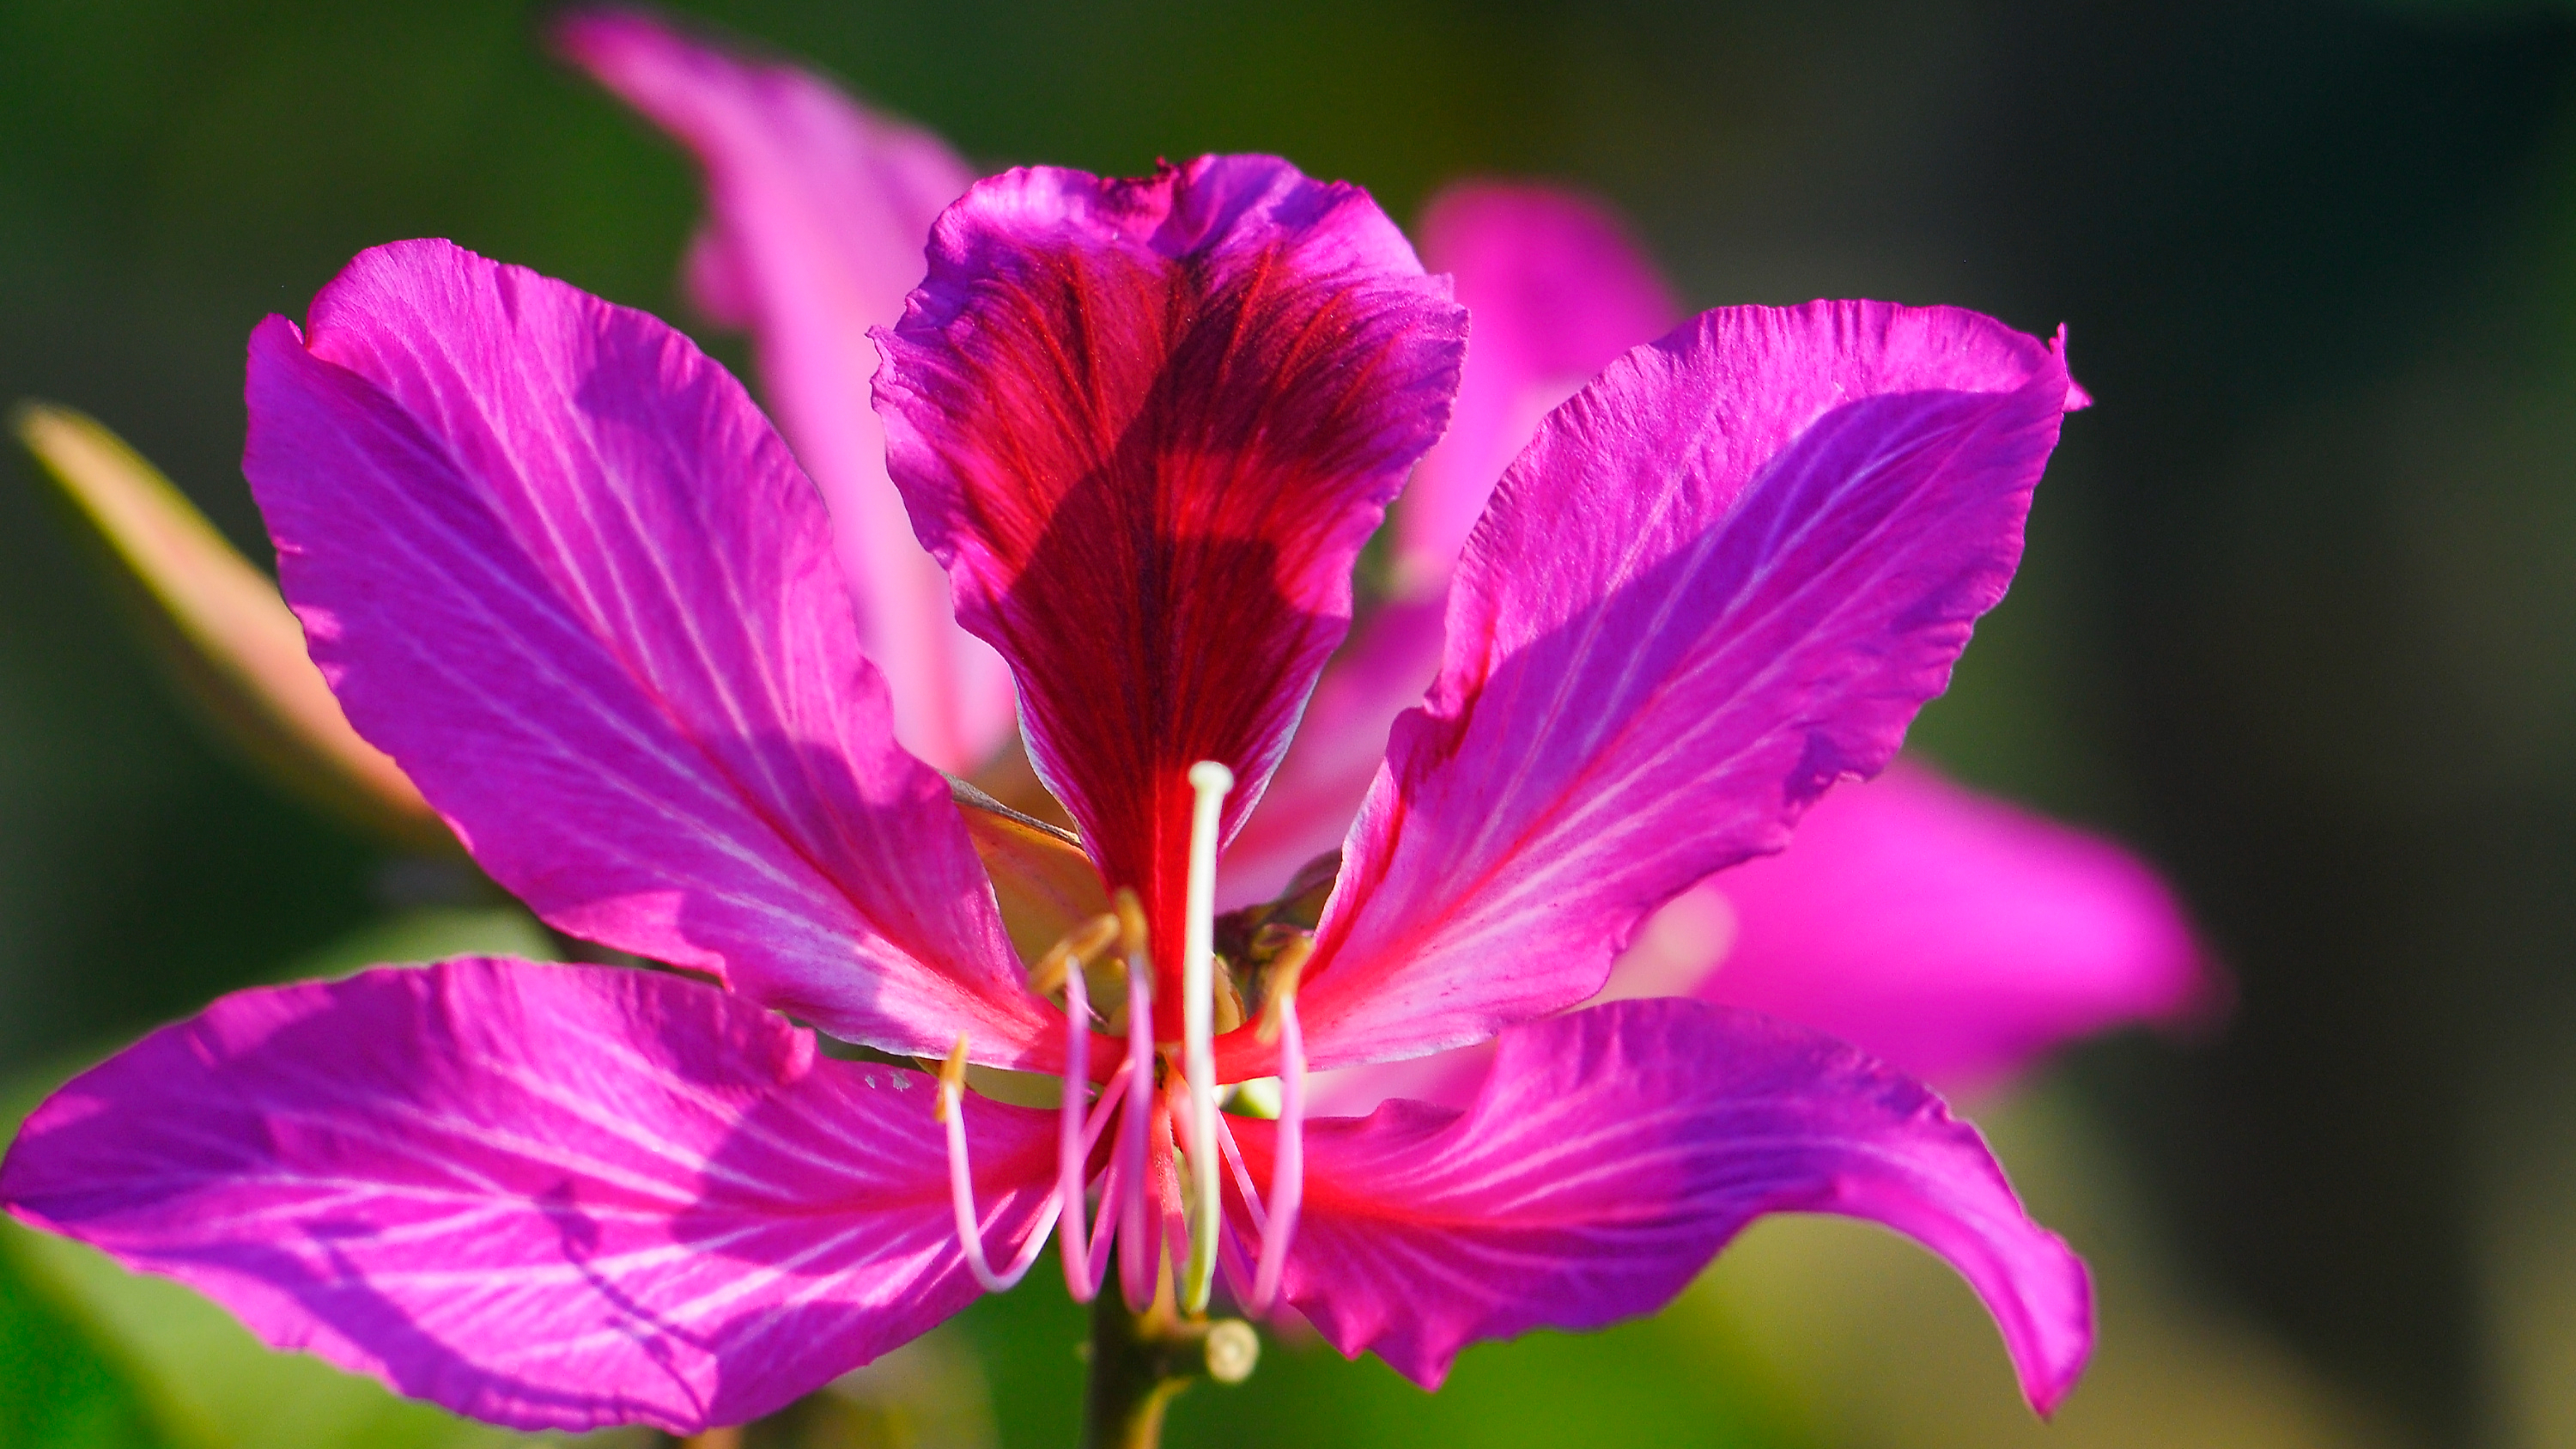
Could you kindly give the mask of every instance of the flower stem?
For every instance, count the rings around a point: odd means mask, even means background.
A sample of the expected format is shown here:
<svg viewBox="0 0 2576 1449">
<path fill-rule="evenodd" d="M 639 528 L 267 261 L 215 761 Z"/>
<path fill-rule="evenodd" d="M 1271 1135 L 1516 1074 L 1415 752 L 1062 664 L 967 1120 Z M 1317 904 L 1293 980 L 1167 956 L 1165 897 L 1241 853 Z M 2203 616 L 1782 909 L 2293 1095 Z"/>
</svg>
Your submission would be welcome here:
<svg viewBox="0 0 2576 1449">
<path fill-rule="evenodd" d="M 1155 1299 L 1141 1314 L 1129 1311 L 1113 1273 L 1092 1302 L 1088 1378 L 1081 1444 L 1087 1449 L 1158 1449 L 1166 1408 L 1170 1400 L 1200 1376 L 1234 1384 L 1248 1376 L 1257 1358 L 1258 1340 L 1249 1324 L 1239 1319 L 1182 1318 L 1175 1309 L 1169 1271 L 1161 1274 Z"/>
</svg>

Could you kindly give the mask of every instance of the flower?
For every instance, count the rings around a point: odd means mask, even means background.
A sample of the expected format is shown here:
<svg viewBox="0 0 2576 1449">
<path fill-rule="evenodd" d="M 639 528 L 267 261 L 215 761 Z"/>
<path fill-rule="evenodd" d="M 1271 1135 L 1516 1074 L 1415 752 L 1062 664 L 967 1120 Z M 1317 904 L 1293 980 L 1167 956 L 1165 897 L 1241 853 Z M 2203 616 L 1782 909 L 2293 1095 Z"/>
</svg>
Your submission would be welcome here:
<svg viewBox="0 0 2576 1449">
<path fill-rule="evenodd" d="M 76 1079 L 30 1117 L 0 1174 L 11 1213 L 207 1291 L 261 1334 L 471 1415 L 528 1428 L 640 1421 L 680 1431 L 757 1416 L 1021 1276 L 1060 1225 L 1069 1285 L 1096 1292 L 1110 1234 L 1134 1299 L 1169 1246 L 1185 1296 L 1203 1303 L 1220 1267 L 1250 1308 L 1284 1299 L 1333 1342 L 1435 1385 L 1464 1344 L 1542 1324 L 1588 1327 L 1660 1305 L 1755 1215 L 1823 1210 L 1885 1222 L 1953 1262 L 1993 1309 L 2031 1401 L 2045 1410 L 2072 1385 L 2091 1340 L 2083 1266 L 2022 1211 L 1981 1140 L 1914 1080 L 1811 1030 L 1699 1000 L 1586 1001 L 1643 917 L 1712 871 L 1773 849 L 1828 785 L 1881 768 L 2017 562 L 2023 512 L 2074 392 L 2058 350 L 1969 312 L 1851 303 L 1713 311 L 1620 358 L 1539 426 L 1461 553 L 1428 703 L 1399 720 L 1311 933 L 1286 916 L 1217 951 L 1214 856 L 1251 810 L 1350 614 L 1352 562 L 1457 389 L 1465 317 L 1366 196 L 1263 157 L 1212 157 L 1132 183 L 1035 168 L 981 181 L 945 213 L 875 384 L 893 478 L 967 625 L 1011 665 L 1030 749 L 1120 908 L 1024 968 L 949 782 L 900 745 L 886 681 L 862 648 L 821 498 L 734 380 L 659 321 L 436 241 L 365 252 L 293 323 L 272 317 L 251 338 L 247 467 L 314 656 L 356 729 L 395 760 L 488 872 L 562 930 L 708 977 L 480 959 L 235 994 Z M 1302 1074 L 1492 1039 L 1495 1065 L 1465 1110 L 1399 1100 L 1361 1119 L 1305 1114 Z M 968 1063 L 1058 1075 L 1055 1110 L 966 1094 Z M 791 1017 L 885 1054 L 947 1058 L 938 1075 L 825 1057 Z M 1220 1086 L 1281 1077 L 1277 1122 L 1216 1112 Z M 1095 1017 L 1090 966 L 1126 998 Z"/>
<path fill-rule="evenodd" d="M 2004 1078 L 2057 1044 L 2135 1021 L 2182 1022 L 2206 1015 L 2223 995 L 2170 890 L 2119 847 L 1947 784 L 1924 765 L 1903 763 L 1879 780 L 1826 795 L 1791 849 L 1696 887 L 1648 925 L 1609 988 L 1614 995 L 1697 994 L 1824 1028 L 1917 1075 L 1958 1087 Z M 632 11 L 576 10 L 556 31 L 562 52 L 688 147 L 704 171 L 709 215 L 689 251 L 685 290 L 709 318 L 749 330 L 779 426 L 825 491 L 860 598 L 865 646 L 891 679 L 898 737 L 922 757 L 1034 810 L 1053 803 L 1012 788 L 1024 771 L 1011 747 L 1011 702 L 997 659 L 950 618 L 943 575 L 913 537 L 870 410 L 854 405 L 877 362 L 867 328 L 892 323 L 921 273 L 920 244 L 938 210 L 965 189 L 969 169 L 934 136 L 866 108 L 824 79 L 789 64 L 737 57 Z M 1559 187 L 1485 181 L 1453 185 L 1428 207 L 1418 235 L 1428 269 L 1449 274 L 1476 322 L 1451 423 L 1410 480 L 1392 521 L 1394 580 L 1326 670 L 1280 770 L 1220 861 L 1219 904 L 1238 907 L 1277 896 L 1302 866 L 1339 846 L 1374 778 L 1395 716 L 1418 701 L 1439 666 L 1443 602 L 1460 549 L 1502 473 L 1546 413 L 1627 349 L 1662 335 L 1682 317 L 1668 284 L 1605 207 Z M 1323 1098 L 1359 1110 L 1391 1092 L 1464 1101 L 1481 1071 L 1482 1057 L 1319 1082 Z"/>
</svg>

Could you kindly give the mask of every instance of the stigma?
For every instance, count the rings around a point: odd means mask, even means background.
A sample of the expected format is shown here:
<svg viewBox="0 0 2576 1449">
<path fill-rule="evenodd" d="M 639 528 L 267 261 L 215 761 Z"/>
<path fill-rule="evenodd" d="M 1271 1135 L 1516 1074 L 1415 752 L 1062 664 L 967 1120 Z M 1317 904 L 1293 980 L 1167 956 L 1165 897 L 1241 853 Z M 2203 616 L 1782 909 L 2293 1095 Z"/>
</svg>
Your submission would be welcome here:
<svg viewBox="0 0 2576 1449">
<path fill-rule="evenodd" d="M 1183 1069 L 1188 1091 L 1188 1210 L 1189 1250 L 1181 1287 L 1182 1306 L 1190 1313 L 1203 1312 L 1212 1294 L 1220 1228 L 1218 1128 L 1213 1044 L 1215 1027 L 1214 899 L 1216 861 L 1224 798 L 1235 783 L 1233 772 L 1221 762 L 1201 761 L 1189 768 L 1187 779 L 1194 793 L 1188 858 L 1183 951 Z"/>
</svg>

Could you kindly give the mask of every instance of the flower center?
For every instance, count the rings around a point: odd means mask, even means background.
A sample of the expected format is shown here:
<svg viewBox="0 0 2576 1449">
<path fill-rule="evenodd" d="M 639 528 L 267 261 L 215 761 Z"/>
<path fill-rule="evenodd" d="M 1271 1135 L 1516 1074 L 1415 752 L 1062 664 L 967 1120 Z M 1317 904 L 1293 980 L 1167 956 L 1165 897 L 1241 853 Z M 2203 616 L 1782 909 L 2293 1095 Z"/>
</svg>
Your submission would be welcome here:
<svg viewBox="0 0 2576 1449">
<path fill-rule="evenodd" d="M 1058 1178 L 1041 1220 L 1006 1271 L 994 1272 L 984 1248 L 963 1116 L 969 1041 L 961 1035 L 940 1073 L 936 1110 L 946 1129 L 955 1224 L 968 1265 L 986 1291 L 1003 1291 L 1024 1277 L 1049 1231 L 1060 1230 L 1063 1263 L 1071 1296 L 1086 1302 L 1102 1288 L 1109 1257 L 1100 1235 L 1113 1226 L 1120 1241 L 1121 1291 L 1134 1308 L 1151 1300 L 1160 1252 L 1147 1246 L 1157 1200 L 1171 1216 L 1161 1235 L 1181 1259 L 1176 1287 L 1185 1312 L 1204 1313 L 1220 1261 L 1249 1312 L 1262 1313 L 1276 1297 L 1302 1194 L 1304 1059 L 1295 1006 L 1297 981 L 1311 948 L 1311 913 L 1283 900 L 1279 920 L 1228 920 L 1254 929 L 1237 947 L 1261 994 L 1257 1039 L 1281 1053 L 1275 1150 L 1267 1211 L 1219 1105 L 1214 1036 L 1241 1024 L 1245 1008 L 1216 956 L 1215 867 L 1223 804 L 1235 781 L 1225 765 L 1208 760 L 1187 773 L 1194 795 L 1187 867 L 1181 976 L 1183 1037 L 1178 1061 L 1158 1058 L 1152 1031 L 1154 970 L 1141 903 L 1131 889 L 1114 892 L 1114 911 L 1080 923 L 1040 957 L 1030 970 L 1029 989 L 1049 999 L 1061 993 L 1067 1033 L 1060 1100 Z M 1113 960 L 1125 968 L 1127 1001 L 1107 1029 L 1125 1031 L 1125 1059 L 1091 1096 L 1092 967 Z M 1221 1163 L 1231 1168 L 1259 1246 L 1252 1265 L 1224 1240 Z M 1113 1119 L 1119 1136 L 1101 1177 L 1097 1220 L 1087 1210 L 1091 1155 Z"/>
</svg>

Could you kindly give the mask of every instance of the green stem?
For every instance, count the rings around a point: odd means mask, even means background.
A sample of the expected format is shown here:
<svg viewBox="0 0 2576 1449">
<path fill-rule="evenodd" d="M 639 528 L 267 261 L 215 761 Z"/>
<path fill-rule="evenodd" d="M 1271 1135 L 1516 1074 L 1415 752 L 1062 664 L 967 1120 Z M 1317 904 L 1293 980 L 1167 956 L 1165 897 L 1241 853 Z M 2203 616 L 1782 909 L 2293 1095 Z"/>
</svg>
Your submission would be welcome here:
<svg viewBox="0 0 2576 1449">
<path fill-rule="evenodd" d="M 1253 1368 L 1258 1342 L 1249 1325 L 1240 1320 L 1183 1319 L 1175 1312 L 1167 1274 L 1154 1301 L 1141 1313 L 1131 1312 L 1125 1304 L 1114 1263 L 1092 1306 L 1088 1377 L 1081 1444 L 1087 1449 L 1158 1449 L 1167 1404 L 1196 1378 L 1209 1377 L 1225 1383 L 1240 1382 Z"/>
</svg>

